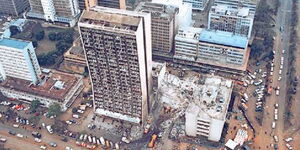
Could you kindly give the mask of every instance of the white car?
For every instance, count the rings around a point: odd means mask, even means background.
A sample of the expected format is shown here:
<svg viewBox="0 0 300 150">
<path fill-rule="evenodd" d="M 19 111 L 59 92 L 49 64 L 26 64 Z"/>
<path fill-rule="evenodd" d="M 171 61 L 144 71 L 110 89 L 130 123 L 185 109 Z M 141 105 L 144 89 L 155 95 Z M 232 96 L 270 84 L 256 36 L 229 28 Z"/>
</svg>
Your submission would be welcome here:
<svg viewBox="0 0 300 150">
<path fill-rule="evenodd" d="M 21 134 L 17 134 L 16 136 L 22 138 L 25 136 Z"/>
<path fill-rule="evenodd" d="M 276 90 L 276 95 L 279 96 L 280 92 L 279 94 L 279 90 Z"/>
<path fill-rule="evenodd" d="M 274 122 L 272 122 L 272 129 L 275 129 L 276 125 L 276 123 Z"/>
<path fill-rule="evenodd" d="M 67 146 L 65 149 L 66 150 L 73 150 L 73 148 Z"/>
<path fill-rule="evenodd" d="M 1 137 L 0 139 L 0 143 L 1 142 L 5 143 L 7 140 L 7 139 Z"/>
<path fill-rule="evenodd" d="M 275 142 L 278 142 L 278 138 L 275 134 L 273 137 Z"/>
<path fill-rule="evenodd" d="M 34 141 L 38 143 L 42 142 L 41 141 L 41 139 L 37 138 L 35 138 Z"/>
<path fill-rule="evenodd" d="M 280 69 L 283 69 L 283 65 L 280 65 Z"/>
<path fill-rule="evenodd" d="M 282 70 L 279 70 L 279 75 L 283 74 L 282 73 Z"/>
<path fill-rule="evenodd" d="M 282 54 L 286 53 L 285 52 L 284 48 L 282 51 Z"/>
<path fill-rule="evenodd" d="M 294 138 L 290 137 L 284 140 L 287 142 L 289 142 L 293 140 L 293 139 Z"/>
<path fill-rule="evenodd" d="M 278 78 L 278 81 L 280 81 L 282 77 L 280 75 Z"/>
<path fill-rule="evenodd" d="M 47 149 L 47 147 L 43 145 L 42 146 L 41 144 L 40 149 L 45 150 Z"/>
</svg>

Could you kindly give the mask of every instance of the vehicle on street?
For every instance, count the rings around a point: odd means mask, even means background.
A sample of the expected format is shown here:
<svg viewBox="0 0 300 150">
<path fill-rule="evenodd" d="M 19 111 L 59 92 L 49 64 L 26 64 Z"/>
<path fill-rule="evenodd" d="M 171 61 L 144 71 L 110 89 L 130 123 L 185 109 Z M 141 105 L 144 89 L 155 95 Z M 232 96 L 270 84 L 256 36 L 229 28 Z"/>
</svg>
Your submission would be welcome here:
<svg viewBox="0 0 300 150">
<path fill-rule="evenodd" d="M 24 135 L 18 133 L 18 134 L 15 135 L 18 137 L 23 138 L 24 136 Z"/>
<path fill-rule="evenodd" d="M 12 135 L 16 135 L 16 132 L 11 130 L 10 129 L 8 133 Z"/>
<path fill-rule="evenodd" d="M 42 140 L 38 138 L 35 138 L 34 141 L 38 143 L 40 143 Z"/>
<path fill-rule="evenodd" d="M 278 91 L 277 89 L 275 94 L 278 96 L 280 95 L 279 89 Z"/>
<path fill-rule="evenodd" d="M 49 126 L 46 126 L 47 131 L 51 134 L 53 134 L 53 130 L 51 125 L 47 125 Z"/>
<path fill-rule="evenodd" d="M 280 68 L 279 73 L 280 76 L 282 74 L 282 70 Z"/>
<path fill-rule="evenodd" d="M 287 143 L 286 142 L 286 147 L 290 150 L 292 150 L 293 149 L 291 145 Z"/>
<path fill-rule="evenodd" d="M 275 142 L 278 142 L 279 141 L 277 136 L 275 134 L 273 137 Z"/>
<path fill-rule="evenodd" d="M 279 76 L 278 79 L 278 81 L 281 81 L 281 78 L 283 77 Z"/>
<path fill-rule="evenodd" d="M 272 129 L 275 129 L 276 128 L 276 124 L 273 120 L 272 125 Z"/>
<path fill-rule="evenodd" d="M 57 144 L 55 142 L 51 142 L 48 144 L 52 147 L 57 147 Z"/>
<path fill-rule="evenodd" d="M 155 144 L 156 138 L 157 140 L 157 135 L 155 134 L 154 133 L 151 137 L 151 139 L 149 143 L 148 144 L 148 148 L 153 148 Z"/>
<path fill-rule="evenodd" d="M 4 143 L 8 140 L 2 137 L 0 138 L 0 142 Z"/>
<path fill-rule="evenodd" d="M 14 129 L 15 128 L 19 128 L 19 125 L 17 124 L 13 124 Z"/>
<path fill-rule="evenodd" d="M 284 48 L 282 51 L 282 54 L 286 53 L 285 52 Z"/>
<path fill-rule="evenodd" d="M 74 149 L 68 146 L 64 149 L 67 150 L 72 150 Z"/>
<path fill-rule="evenodd" d="M 290 137 L 284 140 L 287 142 L 289 142 L 293 140 L 293 139 L 294 138 Z"/>
<path fill-rule="evenodd" d="M 61 141 L 66 142 L 68 142 L 68 139 L 66 137 L 62 137 L 61 140 Z"/>
<path fill-rule="evenodd" d="M 33 137 L 37 138 L 41 138 L 42 135 L 38 132 L 34 131 L 33 130 L 32 135 Z"/>
<path fill-rule="evenodd" d="M 42 146 L 41 144 L 40 149 L 45 150 L 47 149 L 47 147 L 43 145 Z"/>
</svg>

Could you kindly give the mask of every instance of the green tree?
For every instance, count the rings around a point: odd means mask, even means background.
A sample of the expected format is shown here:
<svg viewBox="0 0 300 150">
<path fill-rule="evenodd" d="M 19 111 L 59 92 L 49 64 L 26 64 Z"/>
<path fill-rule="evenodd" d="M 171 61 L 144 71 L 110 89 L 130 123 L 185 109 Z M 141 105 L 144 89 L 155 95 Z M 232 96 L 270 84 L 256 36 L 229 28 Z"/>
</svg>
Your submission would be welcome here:
<svg viewBox="0 0 300 150">
<path fill-rule="evenodd" d="M 17 34 L 20 33 L 20 32 L 17 26 L 10 26 L 9 28 L 12 36 Z"/>
<path fill-rule="evenodd" d="M 30 108 L 31 112 L 36 112 L 36 110 L 41 104 L 42 103 L 38 100 L 35 100 L 31 101 L 31 107 Z"/>
<path fill-rule="evenodd" d="M 44 30 L 41 31 L 35 34 L 35 37 L 37 41 L 39 41 L 43 39 L 45 34 Z"/>
<path fill-rule="evenodd" d="M 49 33 L 48 36 L 49 40 L 54 41 L 58 40 L 57 39 L 56 37 L 57 35 L 57 34 L 53 32 Z"/>
<path fill-rule="evenodd" d="M 39 116 L 31 116 L 29 119 L 30 122 L 34 124 L 38 124 L 40 119 L 42 118 Z"/>
<path fill-rule="evenodd" d="M 59 104 L 55 103 L 51 105 L 50 105 L 48 109 L 49 116 L 58 116 L 62 113 L 61 108 L 61 106 Z"/>
</svg>

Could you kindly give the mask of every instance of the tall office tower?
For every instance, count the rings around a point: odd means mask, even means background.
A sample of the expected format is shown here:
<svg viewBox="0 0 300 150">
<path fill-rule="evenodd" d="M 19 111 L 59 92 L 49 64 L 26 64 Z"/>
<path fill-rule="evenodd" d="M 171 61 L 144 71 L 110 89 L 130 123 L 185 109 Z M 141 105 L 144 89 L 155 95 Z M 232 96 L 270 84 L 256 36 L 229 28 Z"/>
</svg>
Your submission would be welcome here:
<svg viewBox="0 0 300 150">
<path fill-rule="evenodd" d="M 215 0 L 214 3 L 214 5 L 223 4 L 225 4 L 233 8 L 237 8 L 236 9 L 240 7 L 242 7 L 249 8 L 250 12 L 250 13 L 254 15 L 256 10 L 257 0 Z"/>
<path fill-rule="evenodd" d="M 78 24 L 86 57 L 91 79 L 94 99 L 94 104 L 95 113 L 98 114 L 116 119 L 133 123 L 142 123 L 148 114 L 150 105 L 151 77 L 151 61 L 151 18 L 150 14 L 136 12 L 110 8 L 100 7 L 95 7 L 90 9 L 90 11 L 84 11 Z"/>
<path fill-rule="evenodd" d="M 35 84 L 37 84 L 40 80 L 41 71 L 40 69 L 32 42 L 25 41 L 14 39 L 9 39 L 3 38 L 5 39 L 0 39 L 0 64 L 3 66 L 0 66 L 0 73 L 2 73 L 2 77 L 12 77 L 25 80 L 31 81 Z"/>
<path fill-rule="evenodd" d="M 217 4 L 219 5 L 212 6 L 212 7 L 209 13 L 208 22 L 208 28 L 212 30 L 217 30 L 229 32 L 239 35 L 247 36 L 249 39 L 251 36 L 252 28 L 253 26 L 254 16 L 255 15 L 250 13 L 250 9 L 245 7 L 239 8 L 233 8 L 228 5 L 222 4 Z"/>
<path fill-rule="evenodd" d="M 192 4 L 192 8 L 193 10 L 202 11 L 205 9 L 209 1 L 210 0 L 183 0 L 183 2 Z"/>
<path fill-rule="evenodd" d="M 98 0 L 98 6 L 107 7 L 111 8 L 124 9 L 125 11 L 126 7 L 126 0 Z"/>
<path fill-rule="evenodd" d="M 158 55 L 167 54 L 171 52 L 173 46 L 173 42 L 175 33 L 175 15 L 178 14 L 178 9 L 172 6 L 154 3 L 145 2 L 141 2 L 137 8 L 136 7 L 136 11 L 140 12 L 151 13 L 151 23 L 152 43 L 152 50 L 154 55 Z"/>
<path fill-rule="evenodd" d="M 34 18 L 44 19 L 47 21 L 56 22 L 60 22 L 69 24 L 70 26 L 74 26 L 76 23 L 80 13 L 80 11 L 77 0 L 29 0 L 30 2 L 31 9 L 26 16 Z"/>
<path fill-rule="evenodd" d="M 88 10 L 89 8 L 97 5 L 97 0 L 78 0 L 79 8 L 82 12 L 84 9 Z"/>
<path fill-rule="evenodd" d="M 16 16 L 18 16 L 28 9 L 30 6 L 28 0 L 0 0 L 0 14 Z"/>
</svg>

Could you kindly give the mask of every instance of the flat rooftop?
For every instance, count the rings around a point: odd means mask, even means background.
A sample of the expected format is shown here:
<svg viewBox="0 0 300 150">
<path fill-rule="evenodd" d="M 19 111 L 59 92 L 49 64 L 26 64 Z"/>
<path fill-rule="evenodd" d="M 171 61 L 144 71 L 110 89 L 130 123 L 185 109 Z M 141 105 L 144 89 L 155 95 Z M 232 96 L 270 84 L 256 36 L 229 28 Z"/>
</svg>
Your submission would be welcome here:
<svg viewBox="0 0 300 150">
<path fill-rule="evenodd" d="M 213 13 L 221 15 L 230 16 L 240 17 L 247 18 L 254 18 L 254 16 L 253 14 L 250 10 L 250 8 L 244 7 L 232 7 L 231 5 L 225 4 L 215 4 L 217 5 L 212 6 L 209 13 Z"/>
<path fill-rule="evenodd" d="M 6 38 L 2 38 L 4 39 L 0 39 L 0 46 L 10 47 L 12 48 L 19 49 L 23 49 L 29 45 L 30 43 L 31 42 L 17 39 L 9 38 L 10 39 Z"/>
<path fill-rule="evenodd" d="M 97 24 L 100 26 L 122 27 L 125 26 L 138 26 L 141 20 L 141 18 L 133 16 L 125 15 L 125 14 L 111 13 L 103 11 L 100 10 L 102 9 L 92 9 L 89 11 L 84 10 L 80 20 L 81 23 L 86 23 Z M 93 21 L 97 21 L 98 22 L 93 22 Z"/>
<path fill-rule="evenodd" d="M 233 33 L 221 31 L 203 30 L 202 30 L 200 34 L 199 41 L 210 43 L 223 45 L 228 46 L 236 47 L 246 49 L 248 45 L 248 41 L 247 37 L 245 37 L 233 34 Z"/>
<path fill-rule="evenodd" d="M 80 79 L 80 78 L 81 77 L 70 74 L 62 72 L 51 70 L 52 71 L 48 74 L 43 74 L 44 78 L 43 82 L 39 85 L 35 85 L 28 81 L 20 79 L 8 77 L 4 82 L 0 83 L 0 86 L 9 89 L 30 94 L 53 99 L 58 101 L 59 102 L 64 102 L 64 100 L 66 96 L 69 92 L 76 84 Z M 63 84 L 62 88 L 58 87 L 55 86 L 59 84 L 57 83 Z"/>
<path fill-rule="evenodd" d="M 219 120 L 223 120 L 225 119 L 230 100 L 233 87 L 233 82 L 230 80 L 221 77 L 209 75 L 201 75 L 192 71 L 185 71 L 185 75 L 181 78 L 171 73 L 175 71 L 173 71 L 168 68 L 168 72 L 172 72 L 165 76 L 162 86 L 162 94 L 161 98 L 163 102 L 170 105 L 171 107 L 176 108 L 184 107 L 194 102 L 201 110 L 204 114 L 210 118 L 214 118 Z"/>
<path fill-rule="evenodd" d="M 173 6 L 150 2 L 140 2 L 136 9 L 134 10 L 136 11 L 148 13 L 151 13 L 151 16 L 157 18 L 163 18 L 167 20 L 173 20 L 175 16 L 175 15 L 178 11 L 178 8 L 173 7 Z"/>
</svg>

